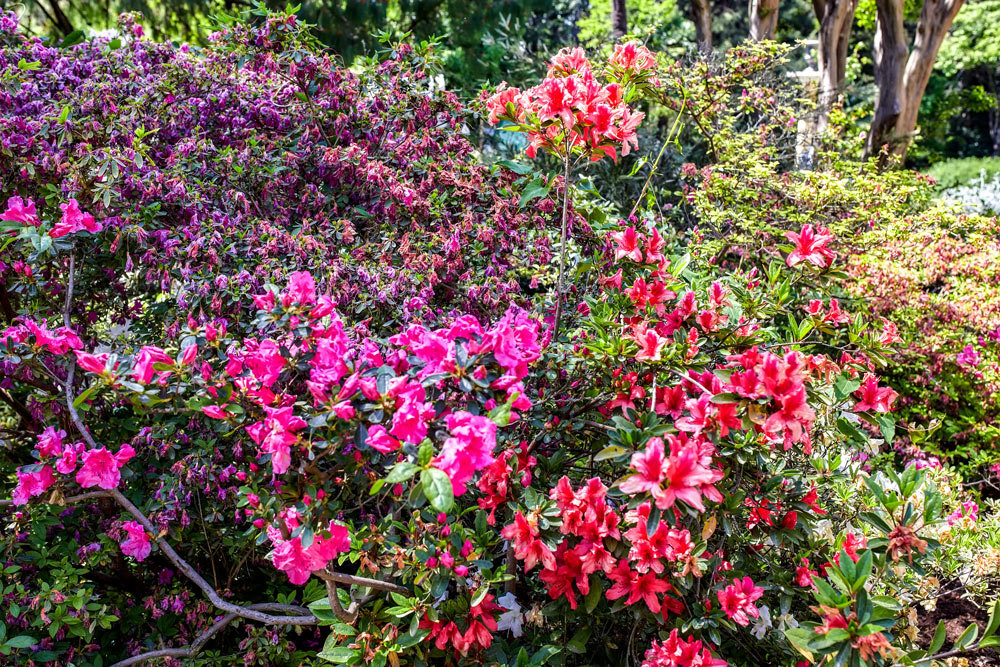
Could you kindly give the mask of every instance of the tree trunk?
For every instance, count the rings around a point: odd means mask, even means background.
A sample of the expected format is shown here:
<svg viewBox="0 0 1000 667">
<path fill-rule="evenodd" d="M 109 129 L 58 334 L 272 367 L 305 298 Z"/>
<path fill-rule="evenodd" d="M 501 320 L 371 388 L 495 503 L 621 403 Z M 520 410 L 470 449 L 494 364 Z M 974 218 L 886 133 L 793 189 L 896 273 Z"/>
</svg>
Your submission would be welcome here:
<svg viewBox="0 0 1000 667">
<path fill-rule="evenodd" d="M 612 34 L 615 40 L 619 40 L 628 32 L 626 0 L 612 0 L 611 9 Z"/>
<path fill-rule="evenodd" d="M 893 153 L 904 159 L 916 127 L 920 103 L 924 93 L 940 47 L 955 17 L 965 0 L 925 0 L 921 10 L 913 45 L 906 63 L 902 81 L 902 108 L 895 125 L 895 137 L 899 139 L 893 144 Z"/>
<path fill-rule="evenodd" d="M 895 127 L 903 109 L 902 90 L 904 69 L 907 57 L 906 37 L 903 25 L 903 0 L 876 0 L 877 25 L 874 43 L 874 73 L 878 91 L 876 96 L 873 119 L 866 141 L 864 154 L 866 158 L 879 153 L 884 145 L 893 143 Z"/>
<path fill-rule="evenodd" d="M 699 52 L 704 53 L 712 52 L 711 11 L 710 0 L 691 0 L 692 19 L 695 25 L 697 46 Z"/>
<path fill-rule="evenodd" d="M 779 0 L 750 0 L 749 6 L 750 32 L 750 39 L 754 41 L 773 40 L 778 18 Z"/>
<path fill-rule="evenodd" d="M 821 132 L 826 129 L 830 121 L 830 109 L 844 87 L 844 82 L 847 72 L 847 46 L 851 39 L 851 29 L 854 24 L 854 13 L 858 7 L 858 0 L 813 0 L 813 8 L 819 21 L 819 69 L 820 73 L 819 90 L 819 107 L 816 119 L 816 129 Z"/>
</svg>

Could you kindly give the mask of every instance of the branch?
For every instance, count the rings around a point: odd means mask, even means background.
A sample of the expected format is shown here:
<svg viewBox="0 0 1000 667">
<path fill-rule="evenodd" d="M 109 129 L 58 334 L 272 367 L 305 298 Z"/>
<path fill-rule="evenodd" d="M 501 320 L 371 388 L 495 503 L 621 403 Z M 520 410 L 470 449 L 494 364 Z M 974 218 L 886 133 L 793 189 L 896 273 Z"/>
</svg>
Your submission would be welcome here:
<svg viewBox="0 0 1000 667">
<path fill-rule="evenodd" d="M 187 647 L 161 649 L 143 653 L 115 663 L 110 667 L 126 667 L 158 658 L 191 658 L 200 652 L 205 645 L 213 636 L 227 627 L 238 616 L 232 612 L 221 618 L 199 636 Z M 248 609 L 263 611 L 285 611 L 291 613 L 299 613 L 308 611 L 301 607 L 272 603 L 261 603 L 247 606 Z"/>
<path fill-rule="evenodd" d="M 410 595 L 411 591 L 405 587 L 394 583 L 380 580 L 337 572 L 326 569 L 313 572 L 316 576 L 327 581 L 347 585 L 356 585 L 360 586 L 388 592 L 394 592 L 406 595 Z"/>
<path fill-rule="evenodd" d="M 171 562 L 201 590 L 218 609 L 237 616 L 270 625 L 294 624 L 299 625 L 313 625 L 319 622 L 313 614 L 294 616 L 276 616 L 225 601 L 213 587 L 186 561 L 179 555 L 145 514 L 116 488 L 108 491 L 108 495 L 130 514 L 153 536 L 156 543 Z M 72 422 L 91 448 L 98 449 L 97 443 L 81 419 L 74 405 L 73 380 L 76 364 L 71 360 L 65 384 L 66 403 Z M 75 253 L 71 253 L 66 296 L 63 312 L 64 325 L 70 328 L 70 312 L 74 288 Z"/>
<path fill-rule="evenodd" d="M 50 503 L 62 506 L 73 504 L 97 498 L 106 498 L 111 497 L 108 492 L 102 490 L 86 492 L 71 496 L 59 499 L 56 502 Z M 11 499 L 0 499 L 0 507 L 15 505 Z"/>
</svg>

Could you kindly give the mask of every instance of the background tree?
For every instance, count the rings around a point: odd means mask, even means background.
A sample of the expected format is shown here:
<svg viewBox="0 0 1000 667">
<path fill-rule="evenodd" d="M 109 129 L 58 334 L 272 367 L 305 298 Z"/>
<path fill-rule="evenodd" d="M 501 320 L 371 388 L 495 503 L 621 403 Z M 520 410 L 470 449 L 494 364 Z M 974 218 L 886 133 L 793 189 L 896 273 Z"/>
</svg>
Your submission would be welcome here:
<svg viewBox="0 0 1000 667">
<path fill-rule="evenodd" d="M 818 64 L 821 75 L 819 86 L 819 108 L 817 122 L 818 129 L 823 130 L 827 127 L 829 109 L 843 90 L 846 76 L 847 55 L 854 18 L 858 5 L 858 0 L 813 0 L 814 9 L 819 25 Z"/>
<path fill-rule="evenodd" d="M 712 32 L 712 9 L 710 0 L 691 0 L 691 14 L 692 20 L 695 26 L 697 47 L 699 52 L 704 53 L 711 52 L 713 47 Z"/>
<path fill-rule="evenodd" d="M 612 10 L 611 14 L 612 30 L 612 35 L 617 39 L 623 37 L 628 31 L 627 10 L 625 0 L 612 0 Z"/>
<path fill-rule="evenodd" d="M 775 32 L 777 25 L 779 9 L 779 0 L 750 0 L 749 17 L 750 21 L 750 39 L 757 41 L 768 39 L 774 39 Z"/>
<path fill-rule="evenodd" d="M 941 45 L 965 0 L 926 0 L 922 5 L 913 40 L 913 46 L 907 58 L 906 35 L 903 29 L 904 15 L 903 0 L 877 0 L 877 29 L 874 49 L 876 64 L 875 76 L 878 89 L 875 106 L 875 112 L 865 149 L 865 156 L 871 156 L 888 143 L 891 154 L 904 158 L 916 127 L 920 104 Z"/>
</svg>

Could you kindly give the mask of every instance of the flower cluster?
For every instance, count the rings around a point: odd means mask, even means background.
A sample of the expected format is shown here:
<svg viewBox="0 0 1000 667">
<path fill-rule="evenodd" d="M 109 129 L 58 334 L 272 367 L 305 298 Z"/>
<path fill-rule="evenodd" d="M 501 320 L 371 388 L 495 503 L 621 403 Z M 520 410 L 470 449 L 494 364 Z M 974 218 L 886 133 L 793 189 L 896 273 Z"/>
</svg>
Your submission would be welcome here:
<svg viewBox="0 0 1000 667">
<path fill-rule="evenodd" d="M 499 90 L 486 100 L 489 124 L 495 125 L 504 120 L 527 134 L 529 143 L 525 154 L 534 158 L 539 149 L 561 156 L 576 154 L 598 161 L 607 155 L 617 161 L 619 149 L 623 157 L 637 146 L 636 130 L 644 118 L 644 113 L 636 112 L 628 103 L 634 87 L 642 82 L 653 83 L 652 73 L 656 67 L 655 57 L 644 47 L 632 42 L 616 46 L 605 73 L 609 81 L 604 84 L 581 48 L 563 49 L 550 61 L 546 78 L 538 85 L 523 91 L 501 84 Z"/>
</svg>

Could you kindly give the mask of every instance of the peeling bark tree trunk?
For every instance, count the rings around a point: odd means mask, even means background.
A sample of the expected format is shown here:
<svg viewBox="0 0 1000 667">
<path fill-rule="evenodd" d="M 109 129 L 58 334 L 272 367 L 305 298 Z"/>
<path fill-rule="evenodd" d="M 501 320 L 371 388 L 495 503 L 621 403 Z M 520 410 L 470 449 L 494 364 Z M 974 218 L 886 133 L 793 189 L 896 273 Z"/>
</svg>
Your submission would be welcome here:
<svg viewBox="0 0 1000 667">
<path fill-rule="evenodd" d="M 695 25 L 697 46 L 700 53 L 705 53 L 712 52 L 711 11 L 710 0 L 691 0 L 692 19 Z"/>
<path fill-rule="evenodd" d="M 627 10 L 625 0 L 612 0 L 611 18 L 612 24 L 612 34 L 615 40 L 619 40 L 628 32 L 627 21 Z"/>
<path fill-rule="evenodd" d="M 858 0 L 813 0 L 814 9 L 820 24 L 818 51 L 818 63 L 820 74 L 817 124 L 817 131 L 825 131 L 829 122 L 829 109 L 843 89 L 846 73 L 846 60 L 848 46 Z"/>
<path fill-rule="evenodd" d="M 901 139 L 894 147 L 894 151 L 899 157 L 904 157 L 916 126 L 920 104 L 941 45 L 955 17 L 965 0 L 925 0 L 917 26 L 913 46 L 906 64 L 902 84 L 903 107 L 895 128 L 895 134 Z"/>
<path fill-rule="evenodd" d="M 866 158 L 876 154 L 887 142 L 893 155 L 903 160 L 916 128 L 919 108 L 940 47 L 964 0 L 925 0 L 920 13 L 912 48 L 906 58 L 905 34 L 902 29 L 902 0 L 876 0 L 879 37 L 875 42 L 876 81 L 879 91 L 871 131 L 866 147 Z M 895 60 L 904 58 L 905 65 L 898 64 Z M 879 65 L 880 59 L 884 62 L 884 67 Z"/>
<path fill-rule="evenodd" d="M 866 140 L 865 153 L 866 157 L 879 153 L 883 145 L 890 143 L 903 108 L 903 101 L 900 94 L 902 89 L 904 70 L 907 57 L 906 38 L 903 25 L 903 0 L 876 0 L 877 18 L 877 25 L 874 43 L 874 71 L 878 89 L 875 103 L 873 120 Z"/>
<path fill-rule="evenodd" d="M 750 32 L 750 39 L 754 41 L 773 40 L 778 18 L 779 0 L 750 0 L 749 6 Z"/>
</svg>

